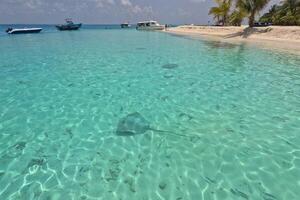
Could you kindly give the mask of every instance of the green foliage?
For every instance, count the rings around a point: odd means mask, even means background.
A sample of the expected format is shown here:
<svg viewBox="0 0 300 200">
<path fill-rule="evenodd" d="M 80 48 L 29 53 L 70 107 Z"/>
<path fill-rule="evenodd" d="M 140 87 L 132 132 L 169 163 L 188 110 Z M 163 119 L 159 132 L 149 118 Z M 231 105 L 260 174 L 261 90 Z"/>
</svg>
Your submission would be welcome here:
<svg viewBox="0 0 300 200">
<path fill-rule="evenodd" d="M 300 0 L 285 0 L 280 4 L 282 5 L 275 5 L 270 9 L 268 13 L 264 14 L 260 19 L 260 21 L 265 22 L 269 22 L 275 25 L 300 25 Z"/>
<path fill-rule="evenodd" d="M 248 14 L 244 11 L 240 9 L 235 9 L 232 13 L 229 18 L 229 24 L 233 26 L 241 26 L 243 20 L 247 15 Z"/>
<path fill-rule="evenodd" d="M 214 19 L 215 19 L 217 24 L 226 25 L 228 24 L 229 14 L 231 6 L 232 1 L 230 0 L 215 0 L 215 2 L 219 5 L 216 7 L 212 7 L 209 12 L 209 15 L 214 15 Z"/>
<path fill-rule="evenodd" d="M 274 18 L 274 14 L 278 11 L 278 7 L 277 5 L 273 5 L 268 12 L 263 15 L 259 20 L 261 22 L 265 22 L 269 23 L 273 22 Z"/>
</svg>

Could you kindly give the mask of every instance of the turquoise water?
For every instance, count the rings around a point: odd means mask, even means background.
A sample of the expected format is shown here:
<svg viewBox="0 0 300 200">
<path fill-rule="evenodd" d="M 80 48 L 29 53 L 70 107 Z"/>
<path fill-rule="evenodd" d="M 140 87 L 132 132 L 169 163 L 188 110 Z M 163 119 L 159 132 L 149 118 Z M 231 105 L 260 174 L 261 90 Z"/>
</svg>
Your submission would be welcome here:
<svg viewBox="0 0 300 200">
<path fill-rule="evenodd" d="M 300 56 L 261 49 L 243 44 L 237 45 L 172 36 L 164 33 L 140 32 L 133 30 L 82 30 L 77 32 L 49 32 L 33 35 L 0 36 L 0 199 L 56 199 L 151 200 L 201 200 L 239 199 L 286 200 L 300 199 Z M 137 111 L 151 124 L 152 129 L 168 131 L 162 132 L 149 130 L 145 133 L 132 136 L 117 136 L 116 131 L 119 121 L 128 115 Z"/>
</svg>

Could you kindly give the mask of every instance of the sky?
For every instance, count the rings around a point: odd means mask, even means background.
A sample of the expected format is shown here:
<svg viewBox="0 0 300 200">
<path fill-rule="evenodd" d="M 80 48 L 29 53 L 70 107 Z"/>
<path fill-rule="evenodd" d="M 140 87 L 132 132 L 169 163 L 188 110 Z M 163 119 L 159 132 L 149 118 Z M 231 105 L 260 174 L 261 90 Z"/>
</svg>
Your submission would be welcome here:
<svg viewBox="0 0 300 200">
<path fill-rule="evenodd" d="M 210 21 L 212 21 L 211 16 L 208 16 L 209 8 L 215 5 L 214 0 L 0 0 L 0 24 L 51 24 L 62 23 L 65 18 L 72 18 L 76 22 L 81 22 L 87 24 L 117 24 L 128 21 L 132 23 L 135 23 L 139 21 L 152 19 L 157 20 L 163 24 L 167 23 L 170 24 L 206 24 Z M 269 6 L 279 1 L 281 0 L 271 0 Z"/>
</svg>

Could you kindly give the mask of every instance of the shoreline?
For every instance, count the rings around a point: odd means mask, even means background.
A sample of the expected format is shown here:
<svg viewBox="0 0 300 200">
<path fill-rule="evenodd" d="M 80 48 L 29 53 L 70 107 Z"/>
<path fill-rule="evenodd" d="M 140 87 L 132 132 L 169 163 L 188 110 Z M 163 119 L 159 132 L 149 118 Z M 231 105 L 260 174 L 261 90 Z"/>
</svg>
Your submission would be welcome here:
<svg viewBox="0 0 300 200">
<path fill-rule="evenodd" d="M 238 27 L 230 26 L 221 27 L 215 26 L 196 26 L 182 26 L 170 28 L 164 31 L 171 34 L 188 36 L 192 38 L 200 38 L 205 39 L 225 42 L 238 44 L 241 43 L 245 43 L 263 48 L 282 51 L 286 52 L 300 55 L 300 26 L 276 26 L 262 27 L 248 28 L 245 26 Z"/>
</svg>

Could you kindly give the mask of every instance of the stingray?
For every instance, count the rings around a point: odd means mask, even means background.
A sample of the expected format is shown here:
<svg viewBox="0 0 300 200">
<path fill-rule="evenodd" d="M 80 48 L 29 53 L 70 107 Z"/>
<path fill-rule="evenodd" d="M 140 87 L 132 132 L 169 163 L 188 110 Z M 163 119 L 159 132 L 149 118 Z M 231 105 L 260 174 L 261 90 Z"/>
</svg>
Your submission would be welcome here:
<svg viewBox="0 0 300 200">
<path fill-rule="evenodd" d="M 166 64 L 161 66 L 163 67 L 161 68 L 168 69 L 173 69 L 178 67 L 178 65 L 176 64 Z"/>
<path fill-rule="evenodd" d="M 136 112 L 129 114 L 120 120 L 117 127 L 116 132 L 117 135 L 122 136 L 132 136 L 137 135 L 144 134 L 148 131 L 158 132 L 159 133 L 171 135 L 176 136 L 187 137 L 191 137 L 189 136 L 180 134 L 171 132 L 172 131 L 159 130 L 152 128 L 150 124 L 140 113 Z"/>
<path fill-rule="evenodd" d="M 136 135 L 145 133 L 146 131 L 151 130 L 150 124 L 140 113 L 136 112 L 128 115 L 121 119 L 118 124 L 117 129 L 116 131 L 117 135 Z"/>
<path fill-rule="evenodd" d="M 163 77 L 167 79 L 175 77 L 171 74 L 165 74 Z"/>
</svg>

